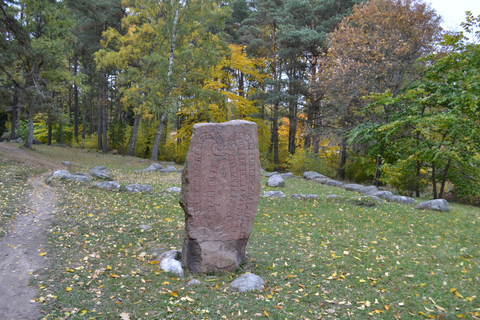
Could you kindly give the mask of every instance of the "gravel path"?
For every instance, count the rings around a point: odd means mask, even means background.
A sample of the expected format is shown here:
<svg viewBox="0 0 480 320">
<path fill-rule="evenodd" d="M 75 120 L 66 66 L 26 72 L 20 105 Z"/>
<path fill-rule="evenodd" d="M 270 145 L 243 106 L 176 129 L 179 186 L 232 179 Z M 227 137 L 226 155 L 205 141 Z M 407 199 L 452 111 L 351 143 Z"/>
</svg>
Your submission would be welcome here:
<svg viewBox="0 0 480 320">
<path fill-rule="evenodd" d="M 28 179 L 32 189 L 25 202 L 25 211 L 10 223 L 9 228 L 10 232 L 0 239 L 0 320 L 20 320 L 39 319 L 41 308 L 41 303 L 33 301 L 39 289 L 29 286 L 29 282 L 33 276 L 32 273 L 36 270 L 48 267 L 46 247 L 46 231 L 56 210 L 57 198 L 55 190 L 44 183 L 44 177 L 40 176 Z M 5 143 L 0 143 L 0 152 L 3 158 L 21 161 L 28 165 L 41 164 L 60 169 L 59 165 L 32 156 L 16 146 Z"/>
</svg>

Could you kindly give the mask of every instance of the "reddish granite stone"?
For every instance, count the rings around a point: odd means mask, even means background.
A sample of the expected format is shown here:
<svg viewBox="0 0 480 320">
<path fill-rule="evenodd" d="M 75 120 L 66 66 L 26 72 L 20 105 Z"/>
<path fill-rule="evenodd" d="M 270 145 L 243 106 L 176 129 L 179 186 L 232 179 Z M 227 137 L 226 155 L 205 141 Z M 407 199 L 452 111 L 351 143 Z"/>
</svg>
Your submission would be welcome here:
<svg viewBox="0 0 480 320">
<path fill-rule="evenodd" d="M 218 124 L 211 123 L 195 124 L 193 129 L 191 142 L 182 176 L 182 191 L 180 197 L 180 203 L 185 212 L 185 231 L 182 255 L 182 261 L 186 268 L 195 273 L 217 272 L 225 270 L 232 271 L 236 269 L 245 258 L 245 250 L 253 225 L 260 195 L 260 168 L 257 126 L 254 122 L 237 120 Z"/>
</svg>

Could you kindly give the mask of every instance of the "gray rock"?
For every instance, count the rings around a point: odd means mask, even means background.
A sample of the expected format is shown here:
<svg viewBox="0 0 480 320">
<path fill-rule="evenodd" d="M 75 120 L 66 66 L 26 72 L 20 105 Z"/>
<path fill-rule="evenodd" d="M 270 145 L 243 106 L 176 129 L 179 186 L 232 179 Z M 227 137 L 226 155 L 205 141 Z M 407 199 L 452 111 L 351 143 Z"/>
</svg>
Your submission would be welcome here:
<svg viewBox="0 0 480 320">
<path fill-rule="evenodd" d="M 265 282 L 261 277 L 252 273 L 247 273 L 242 275 L 230 283 L 230 288 L 238 291 L 241 292 L 257 290 L 263 290 L 263 286 Z"/>
<path fill-rule="evenodd" d="M 176 172 L 177 170 L 173 165 L 169 165 L 164 169 L 160 169 L 159 171 L 163 173 L 165 173 Z"/>
<path fill-rule="evenodd" d="M 163 271 L 170 272 L 178 276 L 182 277 L 184 273 L 181 265 L 180 261 L 173 259 L 169 258 L 161 259 L 160 266 Z"/>
<path fill-rule="evenodd" d="M 376 191 L 378 192 L 373 192 L 367 195 L 371 196 L 380 197 L 378 198 L 384 199 L 388 201 L 389 201 L 390 198 L 394 196 L 392 192 L 388 191 Z"/>
<path fill-rule="evenodd" d="M 344 185 L 344 183 L 340 181 L 334 180 L 329 180 L 325 182 L 326 185 L 340 187 Z"/>
<path fill-rule="evenodd" d="M 118 182 L 112 181 L 104 181 L 106 182 L 102 182 L 94 183 L 93 186 L 98 188 L 105 189 L 114 190 L 118 191 L 120 189 L 120 185 Z"/>
<path fill-rule="evenodd" d="M 263 195 L 263 197 L 270 198 L 283 198 L 287 196 L 281 191 L 266 191 Z"/>
<path fill-rule="evenodd" d="M 432 210 L 442 212 L 448 212 L 450 211 L 449 204 L 445 199 L 434 199 L 436 200 L 432 200 L 421 203 L 414 207 L 414 209 Z"/>
<path fill-rule="evenodd" d="M 317 199 L 318 197 L 318 195 L 314 194 L 294 194 L 290 197 L 296 199 Z"/>
<path fill-rule="evenodd" d="M 186 285 L 187 286 L 194 286 L 202 284 L 200 283 L 202 282 L 196 279 L 191 279 L 193 280 L 188 281 Z"/>
<path fill-rule="evenodd" d="M 350 199 L 349 202 L 352 204 L 360 206 L 372 207 L 377 205 L 379 204 L 383 204 L 384 202 L 383 200 L 378 197 L 374 196 L 364 196 L 360 197 L 355 197 Z"/>
<path fill-rule="evenodd" d="M 67 170 L 58 170 L 53 173 L 51 177 L 46 180 L 47 184 L 51 182 L 52 182 L 53 179 L 57 179 L 74 181 L 79 182 L 90 182 L 91 180 L 91 176 L 87 174 L 83 173 L 78 173 L 72 174 Z"/>
<path fill-rule="evenodd" d="M 106 166 L 98 166 L 93 168 L 89 171 L 92 176 L 99 179 L 111 181 L 113 179 L 109 176 L 110 172 L 107 168 Z"/>
<path fill-rule="evenodd" d="M 332 194 L 330 194 L 326 196 L 326 199 L 344 199 L 344 196 L 340 195 Z"/>
<path fill-rule="evenodd" d="M 171 187 L 167 189 L 165 189 L 166 192 L 179 193 L 180 193 L 182 189 L 179 187 Z"/>
<path fill-rule="evenodd" d="M 307 180 L 312 180 L 316 178 L 326 178 L 325 176 L 319 173 L 312 171 L 307 171 L 303 173 L 303 178 Z"/>
<path fill-rule="evenodd" d="M 321 184 L 325 184 L 331 180 L 330 178 L 322 177 L 319 177 L 312 179 L 314 181 Z"/>
<path fill-rule="evenodd" d="M 281 175 L 277 174 L 272 176 L 268 179 L 268 180 L 266 185 L 269 187 L 282 187 L 284 184 L 284 180 Z"/>
<path fill-rule="evenodd" d="M 33 146 L 34 145 L 42 145 L 43 143 L 41 141 L 34 139 L 32 141 Z"/>
<path fill-rule="evenodd" d="M 179 260 L 181 255 L 181 252 L 178 250 L 173 249 L 173 250 L 168 251 L 163 253 L 159 255 L 157 259 L 159 260 L 168 259 L 172 259 Z"/>
<path fill-rule="evenodd" d="M 377 192 L 380 190 L 375 186 L 365 186 L 361 188 L 359 192 L 364 194 L 369 195 Z"/>
<path fill-rule="evenodd" d="M 71 166 L 71 163 L 68 161 L 63 161 L 60 163 L 67 166 Z"/>
<path fill-rule="evenodd" d="M 14 140 L 10 140 L 10 142 L 17 143 L 23 143 L 23 139 L 22 138 L 18 138 Z"/>
<path fill-rule="evenodd" d="M 71 175 L 71 173 L 67 170 L 57 170 L 59 171 L 55 171 L 52 175 L 53 178 L 61 178 L 67 175 Z"/>
<path fill-rule="evenodd" d="M 134 172 L 151 172 L 158 171 L 162 169 L 164 167 L 157 163 L 152 163 L 148 168 L 139 170 L 135 170 Z M 142 160 L 141 162 L 143 162 Z"/>
<path fill-rule="evenodd" d="M 275 171 L 276 172 L 267 173 L 262 176 L 266 177 L 270 177 L 274 175 L 276 175 L 279 173 Z"/>
<path fill-rule="evenodd" d="M 391 202 L 395 202 L 405 204 L 413 204 L 416 202 L 415 199 L 409 197 L 403 196 L 393 196 L 387 199 L 389 200 L 387 201 Z"/>
<path fill-rule="evenodd" d="M 125 187 L 128 192 L 133 192 L 137 193 L 144 192 L 148 192 L 152 190 L 152 188 L 150 185 L 136 184 L 130 184 L 132 185 L 128 185 Z"/>
<path fill-rule="evenodd" d="M 141 225 L 140 227 L 141 229 L 146 231 L 152 228 L 151 226 L 147 225 Z"/>
<path fill-rule="evenodd" d="M 342 187 L 347 191 L 351 191 L 360 192 L 361 189 L 365 187 L 364 186 L 359 184 L 346 184 Z"/>
<path fill-rule="evenodd" d="M 283 173 L 281 174 L 282 178 L 293 178 L 294 176 L 294 174 L 292 173 Z"/>
</svg>

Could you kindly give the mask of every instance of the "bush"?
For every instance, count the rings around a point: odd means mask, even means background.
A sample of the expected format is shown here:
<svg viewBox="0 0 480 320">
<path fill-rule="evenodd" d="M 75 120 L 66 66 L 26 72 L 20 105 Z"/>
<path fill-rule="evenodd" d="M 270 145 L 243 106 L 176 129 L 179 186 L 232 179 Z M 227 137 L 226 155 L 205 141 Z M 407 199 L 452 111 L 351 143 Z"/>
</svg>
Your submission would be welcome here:
<svg viewBox="0 0 480 320">
<path fill-rule="evenodd" d="M 339 163 L 338 162 L 338 158 L 335 152 L 326 152 L 322 154 L 316 155 L 304 149 L 298 149 L 296 153 L 288 158 L 287 165 L 288 163 L 288 169 L 293 173 L 297 175 L 302 175 L 306 171 L 315 171 L 329 177 L 335 177 L 338 170 Z"/>
</svg>

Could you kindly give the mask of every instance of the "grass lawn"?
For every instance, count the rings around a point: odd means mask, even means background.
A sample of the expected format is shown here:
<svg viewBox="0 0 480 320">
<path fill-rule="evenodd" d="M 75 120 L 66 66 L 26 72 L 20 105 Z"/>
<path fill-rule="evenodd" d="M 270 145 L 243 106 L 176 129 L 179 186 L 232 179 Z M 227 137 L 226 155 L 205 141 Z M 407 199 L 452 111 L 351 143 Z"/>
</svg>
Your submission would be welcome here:
<svg viewBox="0 0 480 320">
<path fill-rule="evenodd" d="M 248 248 L 248 260 L 238 272 L 202 275 L 186 274 L 182 279 L 161 270 L 155 255 L 171 249 L 181 249 L 183 238 L 184 214 L 178 203 L 178 194 L 162 192 L 168 187 L 181 186 L 180 173 L 134 173 L 134 170 L 146 168 L 150 163 L 139 158 L 105 155 L 78 149 L 41 146 L 35 146 L 34 155 L 54 161 L 70 161 L 73 165 L 70 172 L 86 172 L 96 165 L 106 165 L 121 185 L 136 183 L 149 184 L 154 188 L 150 193 L 136 194 L 96 189 L 86 184 L 55 182 L 63 198 L 61 209 L 49 229 L 48 259 L 51 267 L 37 273 L 32 284 L 39 287 L 44 319 L 330 319 L 480 319 L 480 208 L 453 204 L 449 213 L 414 210 L 412 205 L 388 204 L 371 207 L 361 207 L 350 204 L 345 200 L 326 200 L 326 195 L 335 193 L 349 198 L 359 195 L 298 178 L 286 179 L 286 187 L 280 188 L 288 197 L 281 199 L 261 198 Z M 262 292 L 239 293 L 229 290 L 229 283 L 244 272 L 256 273 L 267 282 Z M 289 198 L 295 193 L 320 195 L 317 200 L 301 200 Z M 191 279 L 200 279 L 201 285 L 186 286 Z M 262 191 L 271 190 L 262 179 Z M 151 229 L 144 231 L 140 225 L 149 225 Z"/>
</svg>

